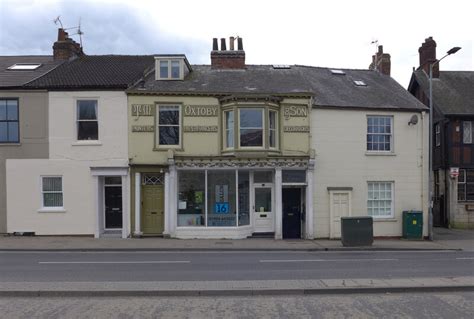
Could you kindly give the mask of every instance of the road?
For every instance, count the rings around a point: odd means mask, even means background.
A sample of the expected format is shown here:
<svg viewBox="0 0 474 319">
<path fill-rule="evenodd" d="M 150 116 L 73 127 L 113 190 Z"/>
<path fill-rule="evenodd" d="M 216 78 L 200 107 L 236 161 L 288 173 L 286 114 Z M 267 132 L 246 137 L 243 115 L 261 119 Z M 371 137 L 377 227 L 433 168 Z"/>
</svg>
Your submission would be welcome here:
<svg viewBox="0 0 474 319">
<path fill-rule="evenodd" d="M 86 297 L 74 298 L 63 297 L 57 298 L 34 297 L 30 298 L 0 298 L 0 318 L 46 318 L 50 319 L 59 318 L 189 318 L 197 319 L 203 318 L 286 318 L 290 319 L 301 318 L 424 318 L 471 318 L 474 311 L 474 293 L 470 292 L 458 293 L 429 293 L 337 295 L 297 296 L 207 297 L 132 297 L 122 298 L 98 297 L 90 298 Z"/>
<path fill-rule="evenodd" d="M 370 278 L 375 279 L 421 277 L 474 276 L 474 252 L 446 251 L 374 252 L 210 252 L 37 252 L 0 252 L 0 282 L 26 282 L 117 281 L 195 281 L 252 280 L 272 280 Z"/>
</svg>

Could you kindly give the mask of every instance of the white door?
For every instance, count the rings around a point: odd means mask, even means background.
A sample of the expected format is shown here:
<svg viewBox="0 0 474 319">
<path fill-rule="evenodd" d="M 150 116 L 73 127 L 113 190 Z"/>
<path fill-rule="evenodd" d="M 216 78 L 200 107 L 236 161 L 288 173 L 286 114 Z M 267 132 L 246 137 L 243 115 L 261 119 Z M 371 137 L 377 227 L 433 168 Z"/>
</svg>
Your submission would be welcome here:
<svg viewBox="0 0 474 319">
<path fill-rule="evenodd" d="M 273 200 L 273 187 L 266 184 L 262 184 L 266 186 L 254 186 L 254 205 L 253 209 L 254 225 L 254 232 L 274 232 L 275 230 Z"/>
<path fill-rule="evenodd" d="M 351 215 L 351 192 L 330 192 L 330 215 L 331 220 L 330 229 L 330 238 L 341 238 L 341 223 L 340 221 L 341 217 L 347 217 Z"/>
</svg>

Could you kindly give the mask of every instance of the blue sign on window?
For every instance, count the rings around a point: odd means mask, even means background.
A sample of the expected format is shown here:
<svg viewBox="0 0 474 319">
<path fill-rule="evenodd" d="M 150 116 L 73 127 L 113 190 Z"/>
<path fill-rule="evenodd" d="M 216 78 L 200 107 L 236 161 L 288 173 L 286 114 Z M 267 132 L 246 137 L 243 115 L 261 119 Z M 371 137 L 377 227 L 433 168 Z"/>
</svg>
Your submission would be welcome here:
<svg viewBox="0 0 474 319">
<path fill-rule="evenodd" d="M 229 203 L 227 202 L 221 202 L 219 203 L 215 203 L 214 209 L 214 213 L 219 214 L 225 214 L 229 213 Z"/>
</svg>

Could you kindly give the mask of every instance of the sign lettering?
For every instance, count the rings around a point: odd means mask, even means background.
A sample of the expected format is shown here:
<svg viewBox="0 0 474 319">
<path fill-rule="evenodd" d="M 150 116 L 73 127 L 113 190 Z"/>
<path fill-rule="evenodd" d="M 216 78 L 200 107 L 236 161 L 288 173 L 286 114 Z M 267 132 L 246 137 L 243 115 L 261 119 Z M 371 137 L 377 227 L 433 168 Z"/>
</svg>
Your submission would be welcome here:
<svg viewBox="0 0 474 319">
<path fill-rule="evenodd" d="M 154 106 L 153 104 L 132 104 L 132 116 L 153 116 L 153 112 Z"/>
<path fill-rule="evenodd" d="M 309 133 L 310 131 L 310 130 L 309 126 L 284 126 L 284 132 L 289 133 Z"/>
<path fill-rule="evenodd" d="M 218 126 L 184 126 L 184 132 L 196 132 L 207 133 L 218 132 Z"/>
<path fill-rule="evenodd" d="M 198 117 L 213 117 L 217 116 L 218 109 L 217 106 L 202 106 L 192 105 L 188 105 L 184 107 L 184 114 L 185 116 Z"/>
<path fill-rule="evenodd" d="M 284 116 L 287 121 L 290 117 L 307 117 L 307 108 L 304 106 L 298 106 L 294 105 L 292 106 L 286 106 L 284 109 Z"/>
<path fill-rule="evenodd" d="M 132 132 L 154 132 L 154 126 L 152 125 L 144 125 L 142 126 L 138 125 L 134 125 L 136 126 L 132 126 Z"/>
</svg>

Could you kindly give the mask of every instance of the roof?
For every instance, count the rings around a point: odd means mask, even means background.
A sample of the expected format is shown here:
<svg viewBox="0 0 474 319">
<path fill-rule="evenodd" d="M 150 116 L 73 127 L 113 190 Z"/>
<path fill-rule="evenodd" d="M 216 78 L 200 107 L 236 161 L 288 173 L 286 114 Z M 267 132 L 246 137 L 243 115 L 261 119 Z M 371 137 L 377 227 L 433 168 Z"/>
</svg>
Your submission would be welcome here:
<svg viewBox="0 0 474 319">
<path fill-rule="evenodd" d="M 86 55 L 66 62 L 59 66 L 55 70 L 40 78 L 25 85 L 31 88 L 45 88 L 51 90 L 60 90 L 91 89 L 95 90 L 104 89 L 125 89 L 142 77 L 146 69 L 153 67 L 154 63 L 154 55 L 141 56 L 121 55 Z"/>
<path fill-rule="evenodd" d="M 435 107 L 442 113 L 446 115 L 474 115 L 474 71 L 440 71 L 440 77 L 433 79 L 433 102 Z M 413 73 L 414 78 L 426 96 L 429 96 L 429 77 L 421 68 Z M 409 90 L 412 86 L 411 83 Z"/>
<path fill-rule="evenodd" d="M 371 70 L 362 70 L 342 69 L 343 75 L 331 73 L 331 68 L 312 67 L 297 65 L 293 65 L 288 68 L 275 68 L 271 65 L 246 65 L 246 69 L 242 70 L 228 69 L 212 69 L 210 65 L 193 65 L 193 72 L 189 73 L 183 81 L 156 81 L 153 72 L 146 77 L 143 87 L 134 86 L 127 91 L 131 93 L 150 94 L 207 94 L 220 95 L 239 94 L 300 95 L 314 96 L 314 106 L 325 107 L 368 108 L 413 109 L 425 109 L 427 108 L 390 77 Z M 353 80 L 363 80 L 368 86 L 356 86 Z"/>
<path fill-rule="evenodd" d="M 27 83 L 49 72 L 65 61 L 55 60 L 54 61 L 53 56 L 0 56 L 0 89 L 7 89 L 18 88 Z M 19 63 L 28 64 L 41 64 L 37 69 L 31 70 L 12 70 L 8 68 L 15 64 L 21 64 Z"/>
</svg>

